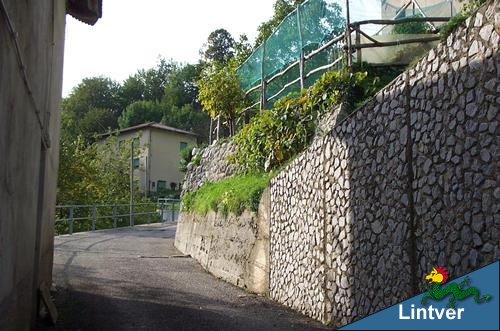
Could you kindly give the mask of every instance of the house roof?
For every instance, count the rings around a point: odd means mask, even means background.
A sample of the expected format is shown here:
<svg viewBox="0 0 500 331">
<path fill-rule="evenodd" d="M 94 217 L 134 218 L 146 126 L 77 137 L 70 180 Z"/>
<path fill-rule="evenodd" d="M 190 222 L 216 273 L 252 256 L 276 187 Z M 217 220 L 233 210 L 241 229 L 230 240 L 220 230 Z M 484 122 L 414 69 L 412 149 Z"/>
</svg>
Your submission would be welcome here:
<svg viewBox="0 0 500 331">
<path fill-rule="evenodd" d="M 96 23 L 98 19 L 102 17 L 102 0 L 67 0 L 67 13 L 79 20 L 87 24 L 92 25 Z"/>
<path fill-rule="evenodd" d="M 197 134 L 193 132 L 180 129 L 153 122 L 149 122 L 147 123 L 146 123 L 130 127 L 115 131 L 115 132 L 112 133 L 116 133 L 121 134 L 131 132 L 138 131 L 149 128 L 153 128 L 165 131 L 173 132 L 198 137 L 198 134 Z M 109 133 L 107 133 L 99 135 L 99 137 L 104 138 L 110 135 Z"/>
</svg>

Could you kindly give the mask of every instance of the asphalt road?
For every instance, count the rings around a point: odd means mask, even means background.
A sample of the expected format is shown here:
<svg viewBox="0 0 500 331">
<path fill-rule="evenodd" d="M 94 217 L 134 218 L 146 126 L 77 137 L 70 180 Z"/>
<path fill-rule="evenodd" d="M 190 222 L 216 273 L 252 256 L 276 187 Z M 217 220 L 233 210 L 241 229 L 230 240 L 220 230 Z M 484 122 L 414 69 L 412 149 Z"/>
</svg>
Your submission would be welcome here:
<svg viewBox="0 0 500 331">
<path fill-rule="evenodd" d="M 174 248 L 175 225 L 154 225 L 75 234 L 71 236 L 60 236 L 55 238 L 54 279 L 56 290 L 54 297 L 60 319 L 55 327 L 39 326 L 43 330 L 253 330 L 324 330 L 328 328 L 319 323 L 280 305 L 267 298 L 248 293 L 205 272 L 195 260 L 184 256 Z"/>
</svg>

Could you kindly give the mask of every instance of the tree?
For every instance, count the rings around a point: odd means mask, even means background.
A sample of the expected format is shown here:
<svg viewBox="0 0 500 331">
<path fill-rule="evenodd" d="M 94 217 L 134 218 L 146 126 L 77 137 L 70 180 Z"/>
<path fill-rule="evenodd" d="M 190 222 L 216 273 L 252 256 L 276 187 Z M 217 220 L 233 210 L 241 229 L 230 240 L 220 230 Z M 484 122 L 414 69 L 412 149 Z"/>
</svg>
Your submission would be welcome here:
<svg viewBox="0 0 500 331">
<path fill-rule="evenodd" d="M 105 203 L 122 202 L 128 202 L 130 155 L 126 143 L 123 148 L 119 148 L 117 138 L 113 136 L 102 142 L 94 143 L 89 143 L 81 136 L 71 140 L 62 135 L 60 147 L 60 161 L 58 181 L 57 204 L 83 204 L 99 202 Z"/>
<path fill-rule="evenodd" d="M 174 107 L 181 107 L 187 104 L 193 105 L 194 108 L 201 108 L 197 100 L 198 88 L 195 81 L 198 79 L 200 71 L 200 66 L 188 64 L 184 65 L 177 64 L 173 64 L 172 68 L 169 74 L 165 87 L 163 101 L 169 108 Z"/>
<path fill-rule="evenodd" d="M 201 51 L 202 59 L 206 62 L 214 62 L 220 65 L 224 65 L 234 56 L 234 52 L 235 42 L 232 36 L 227 30 L 221 28 L 214 31 L 209 34 L 207 42 Z"/>
<path fill-rule="evenodd" d="M 166 59 L 160 57 L 155 67 L 147 69 L 140 69 L 135 74 L 128 77 L 123 83 L 118 93 L 120 105 L 122 110 L 134 102 L 142 100 L 161 101 L 164 95 L 165 86 L 167 85 L 171 72 L 176 66 L 175 62 L 164 60 Z"/>
<path fill-rule="evenodd" d="M 244 98 L 244 93 L 241 89 L 239 79 L 236 72 L 237 64 L 234 59 L 225 66 L 221 66 L 216 64 L 209 65 L 204 68 L 201 74 L 200 80 L 198 81 L 199 91 L 199 99 L 203 106 L 205 111 L 213 118 L 218 116 L 227 121 L 230 134 L 233 135 L 235 132 L 235 119 L 238 109 L 242 107 Z"/>
<path fill-rule="evenodd" d="M 119 91 L 119 98 L 120 106 L 123 111 L 126 107 L 130 104 L 136 101 L 145 100 L 145 91 L 146 89 L 144 80 L 138 75 L 140 74 L 136 74 L 128 77 L 123 83 Z"/>
<path fill-rule="evenodd" d="M 143 81 L 144 87 L 144 99 L 149 100 L 159 101 L 163 98 L 165 86 L 167 84 L 169 75 L 173 65 L 172 62 L 168 62 L 161 57 L 156 67 L 146 70 L 140 70 L 138 73 L 138 77 Z"/>
<path fill-rule="evenodd" d="M 166 109 L 161 122 L 166 125 L 193 132 L 198 134 L 202 140 L 207 140 L 210 127 L 210 117 L 206 113 L 201 110 L 201 107 L 196 107 L 191 104 L 185 104 L 180 107 L 174 106 Z"/>
<path fill-rule="evenodd" d="M 80 134 L 89 140 L 95 133 L 103 133 L 118 126 L 117 120 L 121 112 L 118 96 L 119 84 L 106 77 L 84 78 L 81 83 L 75 87 L 68 97 L 64 99 L 62 103 L 63 112 L 65 118 L 62 126 L 62 130 L 68 130 L 68 132 L 73 138 Z"/>
<path fill-rule="evenodd" d="M 243 34 L 239 36 L 239 40 L 235 43 L 235 58 L 238 65 L 240 65 L 251 55 L 252 51 L 252 47 L 248 40 L 248 37 L 244 34 Z"/>
<path fill-rule="evenodd" d="M 89 143 L 83 136 L 79 136 L 75 139 L 69 139 L 63 134 L 60 143 L 59 171 L 57 193 L 57 204 L 62 205 L 120 204 L 129 204 L 130 195 L 130 146 L 131 140 L 126 140 L 119 144 L 117 136 L 111 136 L 105 140 L 93 143 Z M 133 180 L 134 190 L 134 198 L 137 203 L 136 212 L 140 213 L 141 209 L 148 208 L 141 202 L 150 202 L 144 192 L 139 190 L 137 178 Z M 74 217 L 90 217 L 91 208 L 74 208 Z M 89 222 L 74 222 L 74 232 L 90 230 Z M 57 234 L 67 234 L 67 222 L 60 222 L 55 224 L 55 230 Z M 111 227 L 114 221 L 110 219 L 100 219 L 98 223 L 99 228 Z M 104 215 L 113 215 L 113 207 L 105 207 L 101 206 L 98 211 Z M 60 208 L 58 218 L 68 218 L 68 209 Z M 141 150 L 135 149 L 134 156 L 140 155 Z M 136 219 L 136 224 L 144 221 Z"/>
<path fill-rule="evenodd" d="M 268 21 L 261 23 L 257 29 L 258 33 L 257 37 L 255 41 L 255 47 L 259 46 L 260 44 L 270 36 L 285 17 L 294 10 L 295 10 L 298 5 L 303 3 L 306 0 L 276 0 L 273 7 L 274 9 L 274 13 L 272 17 Z"/>
<path fill-rule="evenodd" d="M 74 88 L 68 97 L 63 100 L 63 109 L 71 112 L 77 116 L 80 117 L 84 116 L 90 109 L 97 108 L 106 109 L 116 115 L 120 113 L 118 105 L 117 93 L 120 87 L 118 83 L 109 78 L 100 76 L 101 77 L 84 78 L 81 83 Z"/>
<path fill-rule="evenodd" d="M 137 101 L 127 106 L 127 107 L 118 120 L 120 128 L 124 128 L 145 123 L 150 122 L 160 122 L 163 116 L 164 112 L 165 106 L 158 102 L 154 101 L 146 100 L 141 101 Z"/>
</svg>

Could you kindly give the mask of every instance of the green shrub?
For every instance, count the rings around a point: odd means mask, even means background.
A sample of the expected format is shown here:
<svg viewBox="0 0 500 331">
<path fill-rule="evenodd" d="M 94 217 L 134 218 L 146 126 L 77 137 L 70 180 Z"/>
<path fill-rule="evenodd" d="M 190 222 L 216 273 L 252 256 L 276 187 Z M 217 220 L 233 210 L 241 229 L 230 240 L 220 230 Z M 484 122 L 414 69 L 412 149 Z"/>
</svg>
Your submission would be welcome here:
<svg viewBox="0 0 500 331">
<path fill-rule="evenodd" d="M 401 23 L 394 26 L 391 32 L 391 34 L 423 34 L 429 32 L 429 27 L 426 22 L 408 22 L 406 23 Z M 422 15 L 418 14 L 416 15 L 410 17 L 422 17 Z"/>
<path fill-rule="evenodd" d="M 253 117 L 249 123 L 241 129 L 234 138 L 236 150 L 231 160 L 237 164 L 245 172 L 266 172 L 281 166 L 308 146 L 314 134 L 316 120 L 321 114 L 342 102 L 353 106 L 353 101 L 364 95 L 360 86 L 361 81 L 366 77 L 366 73 L 360 73 L 351 74 L 344 70 L 339 72 L 335 71 L 327 72 L 310 88 L 301 94 L 294 93 L 284 97 L 276 102 L 273 109 L 262 112 Z"/>
<path fill-rule="evenodd" d="M 185 148 L 181 149 L 180 154 L 179 153 L 180 157 L 179 171 L 184 172 L 188 171 L 187 170 L 187 165 L 191 162 L 192 156 L 192 151 L 195 146 L 191 145 L 190 145 Z"/>
<path fill-rule="evenodd" d="M 253 118 L 250 123 L 243 127 L 234 138 L 236 146 L 236 151 L 232 158 L 241 168 L 245 172 L 252 172 L 267 171 L 277 167 L 294 155 L 302 150 L 308 143 L 314 131 L 314 121 L 315 117 L 313 113 L 306 103 L 307 99 L 304 95 L 297 97 L 294 94 L 281 99 L 276 103 L 274 108 L 260 113 Z"/>
<path fill-rule="evenodd" d="M 343 102 L 354 105 L 353 101 L 357 98 L 362 97 L 364 92 L 361 84 L 367 76 L 367 71 L 359 71 L 352 74 L 347 72 L 345 69 L 341 71 L 329 71 L 322 75 L 308 91 L 308 106 L 322 113 Z"/>
<path fill-rule="evenodd" d="M 194 148 L 197 148 L 201 150 L 203 148 L 207 146 L 193 145 L 188 145 L 188 146 L 180 151 L 180 160 L 179 169 L 182 173 L 187 171 L 187 167 L 190 163 L 196 166 L 200 164 L 201 160 L 201 156 L 199 153 L 193 156 L 192 154 Z"/>
<path fill-rule="evenodd" d="M 469 0 L 455 16 L 451 17 L 451 19 L 440 27 L 440 31 L 441 41 L 445 41 L 450 34 L 454 31 L 456 27 L 465 22 L 468 17 L 472 16 L 472 14 L 488 0 Z"/>
<path fill-rule="evenodd" d="M 239 216 L 244 210 L 257 211 L 260 199 L 263 191 L 268 185 L 270 178 L 270 174 L 257 174 L 239 175 L 227 178 L 215 183 L 211 182 L 206 183 L 198 189 L 194 191 L 184 193 L 182 198 L 183 208 L 185 211 L 194 212 L 201 215 L 204 215 L 211 210 L 220 212 L 225 215 L 232 213 Z"/>
</svg>

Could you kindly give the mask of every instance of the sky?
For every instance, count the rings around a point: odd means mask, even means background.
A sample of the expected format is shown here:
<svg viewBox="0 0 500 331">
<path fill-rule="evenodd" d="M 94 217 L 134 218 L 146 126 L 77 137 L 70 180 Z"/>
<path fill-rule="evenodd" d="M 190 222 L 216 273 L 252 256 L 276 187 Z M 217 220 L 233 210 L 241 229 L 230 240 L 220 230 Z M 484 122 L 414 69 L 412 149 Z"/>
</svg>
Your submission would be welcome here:
<svg viewBox="0 0 500 331">
<path fill-rule="evenodd" d="M 199 52 L 211 32 L 219 28 L 223 28 L 229 31 L 236 40 L 240 34 L 246 34 L 252 44 L 257 34 L 257 27 L 272 16 L 274 0 L 103 0 L 103 17 L 93 26 L 87 25 L 67 15 L 63 80 L 63 98 L 86 77 L 104 76 L 121 82 L 141 69 L 149 69 L 156 65 L 160 56 L 166 59 L 184 63 L 196 63 L 199 58 Z M 352 21 L 370 18 L 380 18 L 380 0 L 350 0 Z M 345 0 L 328 0 L 339 3 L 345 12 Z"/>
<path fill-rule="evenodd" d="M 196 63 L 199 58 L 199 51 L 211 32 L 219 28 L 226 28 L 236 40 L 240 34 L 247 34 L 252 43 L 256 36 L 258 25 L 272 17 L 274 0 L 110 0 L 103 0 L 103 17 L 93 26 L 89 26 L 67 15 L 66 24 L 65 52 L 63 80 L 63 96 L 66 97 L 85 77 L 104 76 L 120 82 L 141 69 L 146 69 L 156 66 L 159 56 L 179 62 L 188 63 Z"/>
</svg>

